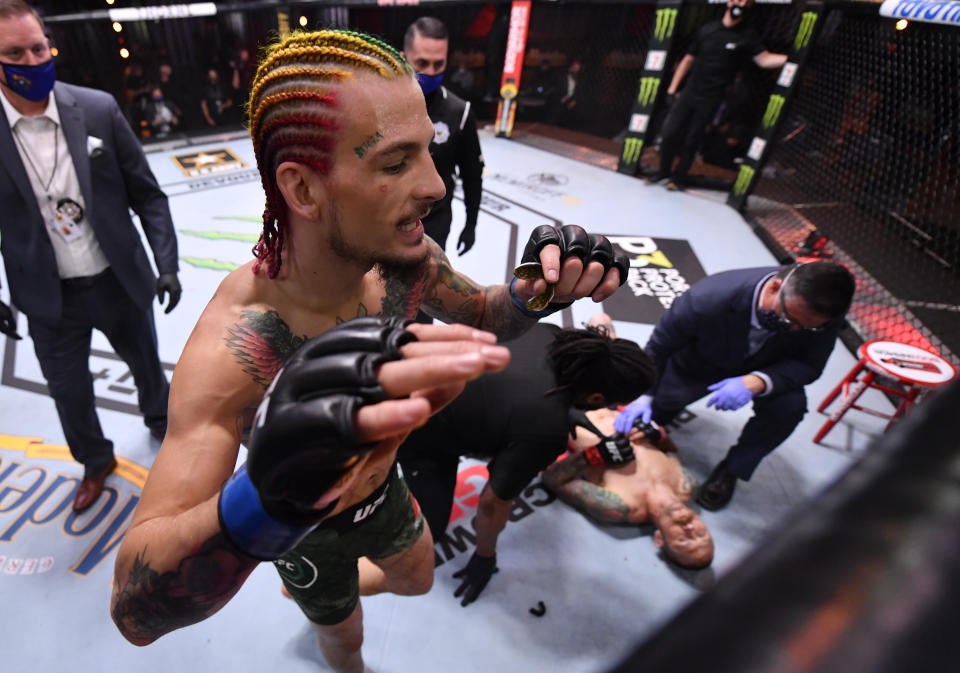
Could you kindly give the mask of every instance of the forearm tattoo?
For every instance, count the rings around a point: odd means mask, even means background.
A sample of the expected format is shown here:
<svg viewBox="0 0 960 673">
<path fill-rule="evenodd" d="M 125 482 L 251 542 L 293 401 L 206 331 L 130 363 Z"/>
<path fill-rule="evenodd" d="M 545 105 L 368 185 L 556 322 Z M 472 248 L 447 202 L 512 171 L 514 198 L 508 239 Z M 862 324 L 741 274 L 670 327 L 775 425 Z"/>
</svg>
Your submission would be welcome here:
<svg viewBox="0 0 960 673">
<path fill-rule="evenodd" d="M 508 340 L 519 336 L 528 331 L 537 320 L 524 315 L 515 306 L 510 296 L 508 285 L 486 287 L 486 297 L 481 328 L 496 333 L 501 340 Z"/>
<path fill-rule="evenodd" d="M 245 372 L 251 376 L 255 382 L 265 389 L 288 358 L 306 341 L 307 336 L 295 336 L 276 310 L 264 312 L 246 310 L 241 313 L 241 320 L 234 327 L 228 327 L 225 339 L 228 348 Z"/>
<path fill-rule="evenodd" d="M 236 551 L 221 533 L 217 533 L 192 554 L 181 560 L 176 570 L 160 573 L 153 569 L 146 558 L 147 548 L 137 555 L 125 584 L 117 590 L 112 608 L 113 618 L 121 632 L 133 641 L 145 644 L 173 630 L 196 623 L 210 616 L 229 601 L 259 562 Z"/>
<path fill-rule="evenodd" d="M 617 493 L 596 485 L 580 477 L 580 473 L 590 465 L 582 452 L 575 456 L 555 462 L 544 471 L 542 479 L 545 485 L 563 501 L 598 521 L 608 523 L 630 523 L 630 508 Z"/>
</svg>

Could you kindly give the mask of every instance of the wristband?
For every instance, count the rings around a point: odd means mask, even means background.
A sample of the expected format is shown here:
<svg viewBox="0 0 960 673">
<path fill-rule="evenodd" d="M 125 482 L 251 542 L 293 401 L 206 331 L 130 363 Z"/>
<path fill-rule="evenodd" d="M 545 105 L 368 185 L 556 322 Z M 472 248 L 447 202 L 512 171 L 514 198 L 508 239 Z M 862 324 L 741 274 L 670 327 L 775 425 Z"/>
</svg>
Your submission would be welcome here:
<svg viewBox="0 0 960 673">
<path fill-rule="evenodd" d="M 583 449 L 583 454 L 590 465 L 595 466 L 600 466 L 605 464 L 605 461 L 601 455 L 596 445 Z"/>
<path fill-rule="evenodd" d="M 534 311 L 527 309 L 526 302 L 517 295 L 515 291 L 515 285 L 518 279 L 514 278 L 509 287 L 510 296 L 514 305 L 520 310 L 523 315 L 530 318 L 539 319 L 560 310 L 570 304 L 559 304 L 554 308 L 550 308 L 553 304 L 548 305 L 548 307 L 538 311 Z"/>
<path fill-rule="evenodd" d="M 296 546 L 315 526 L 305 527 L 282 523 L 273 518 L 264 510 L 256 489 L 247 475 L 246 464 L 243 464 L 227 481 L 221 491 L 218 503 L 218 517 L 221 528 L 229 541 L 238 549 L 248 555 L 263 561 L 269 561 L 281 557 Z"/>
</svg>

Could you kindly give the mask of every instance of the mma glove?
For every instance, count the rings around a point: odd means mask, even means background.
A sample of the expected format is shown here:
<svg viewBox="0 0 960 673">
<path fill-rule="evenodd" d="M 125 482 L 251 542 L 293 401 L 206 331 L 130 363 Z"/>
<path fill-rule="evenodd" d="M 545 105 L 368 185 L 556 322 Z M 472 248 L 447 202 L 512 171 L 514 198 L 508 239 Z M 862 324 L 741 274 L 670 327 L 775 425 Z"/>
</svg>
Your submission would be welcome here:
<svg viewBox="0 0 960 673">
<path fill-rule="evenodd" d="M 532 230 L 521 259 L 521 264 L 532 263 L 540 263 L 540 253 L 547 245 L 557 245 L 560 250 L 560 264 L 573 255 L 583 262 L 584 268 L 593 261 L 599 262 L 603 266 L 604 272 L 599 285 L 611 267 L 616 267 L 619 273 L 620 287 L 626 282 L 629 268 L 629 259 L 624 255 L 615 255 L 612 245 L 605 236 L 587 233 L 583 228 L 577 225 L 565 225 L 558 227 L 551 225 L 541 225 Z M 517 296 L 514 289 L 515 281 L 510 285 L 510 293 L 514 303 L 525 315 L 538 318 L 563 309 L 572 304 L 572 302 L 551 303 L 547 308 L 540 311 L 531 311 L 526 308 L 526 302 Z"/>
<path fill-rule="evenodd" d="M 742 407 L 752 400 L 754 393 L 746 387 L 741 376 L 737 376 L 724 379 L 707 387 L 715 393 L 707 400 L 707 407 L 713 406 L 720 410 L 735 410 Z"/>
<path fill-rule="evenodd" d="M 620 466 L 634 460 L 635 456 L 627 435 L 618 432 L 612 436 L 602 438 L 597 445 L 586 448 L 583 452 L 586 459 L 593 466 L 605 465 L 610 466 Z"/>
<path fill-rule="evenodd" d="M 0 300 L 0 332 L 12 339 L 19 340 L 23 338 L 16 332 L 16 320 L 13 315 L 11 308 Z"/>
<path fill-rule="evenodd" d="M 461 583 L 454 593 L 455 598 L 462 596 L 461 606 L 466 606 L 477 599 L 479 595 L 488 583 L 494 573 L 499 571 L 496 565 L 496 553 L 491 557 L 479 555 L 475 552 L 471 557 L 466 566 L 453 574 L 453 578 L 462 579 Z"/>
<path fill-rule="evenodd" d="M 385 401 L 386 395 L 376 376 L 377 368 L 384 362 L 401 359 L 400 347 L 416 338 L 404 328 L 410 321 L 398 318 L 372 317 L 349 320 L 303 344 L 289 359 L 268 388 L 254 418 L 249 438 L 247 462 L 224 485 L 217 505 L 221 527 L 234 545 L 246 554 L 262 560 L 272 560 L 285 554 L 322 521 L 336 505 L 336 501 L 318 510 L 314 504 L 376 443 L 358 443 L 353 418 L 361 406 Z"/>
<path fill-rule="evenodd" d="M 642 433 L 645 439 L 657 445 L 667 437 L 667 434 L 655 421 L 643 422 L 642 418 L 638 418 L 634 422 L 632 427 Z"/>
<path fill-rule="evenodd" d="M 627 435 L 638 420 L 645 424 L 650 424 L 652 417 L 652 405 L 653 397 L 649 395 L 643 395 L 636 400 L 625 407 L 614 420 L 614 429 Z"/>
</svg>

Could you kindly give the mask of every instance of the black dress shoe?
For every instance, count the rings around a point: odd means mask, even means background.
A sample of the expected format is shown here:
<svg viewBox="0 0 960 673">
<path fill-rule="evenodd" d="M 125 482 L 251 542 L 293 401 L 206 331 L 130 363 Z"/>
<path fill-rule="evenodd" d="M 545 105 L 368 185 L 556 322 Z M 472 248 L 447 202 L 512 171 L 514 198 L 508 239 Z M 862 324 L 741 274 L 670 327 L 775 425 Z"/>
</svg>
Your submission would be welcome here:
<svg viewBox="0 0 960 673">
<path fill-rule="evenodd" d="M 645 184 L 652 184 L 657 183 L 669 177 L 671 173 L 664 171 L 657 170 L 656 172 L 643 176 L 643 180 Z"/>
<path fill-rule="evenodd" d="M 696 501 L 704 508 L 711 511 L 716 511 L 726 506 L 732 498 L 738 478 L 727 469 L 725 461 L 721 461 L 714 469 L 707 480 L 702 486 Z"/>
</svg>

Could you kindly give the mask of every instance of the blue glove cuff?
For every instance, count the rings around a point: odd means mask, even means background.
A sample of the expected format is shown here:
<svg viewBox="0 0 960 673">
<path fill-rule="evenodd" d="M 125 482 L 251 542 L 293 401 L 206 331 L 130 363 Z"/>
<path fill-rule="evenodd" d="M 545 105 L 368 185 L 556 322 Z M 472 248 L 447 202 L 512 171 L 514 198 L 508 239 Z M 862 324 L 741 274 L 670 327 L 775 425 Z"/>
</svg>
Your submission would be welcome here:
<svg viewBox="0 0 960 673">
<path fill-rule="evenodd" d="M 245 554 L 261 560 L 268 561 L 281 557 L 297 545 L 315 526 L 305 527 L 286 524 L 275 520 L 264 510 L 255 487 L 247 475 L 246 464 L 243 464 L 227 481 L 221 491 L 218 503 L 218 516 L 221 528 L 231 543 Z"/>
<path fill-rule="evenodd" d="M 515 292 L 515 285 L 518 279 L 514 278 L 509 287 L 509 293 L 514 304 L 521 312 L 525 316 L 536 319 L 544 317 L 564 308 L 565 304 L 556 305 L 554 308 L 550 308 L 553 304 L 548 305 L 548 307 L 538 311 L 532 311 L 527 309 L 525 300 L 521 299 Z"/>
</svg>

